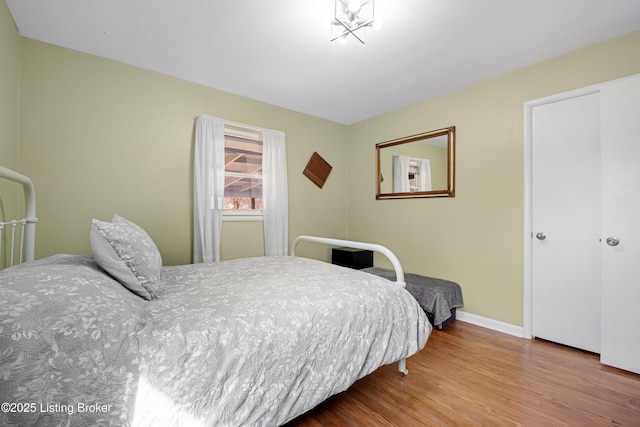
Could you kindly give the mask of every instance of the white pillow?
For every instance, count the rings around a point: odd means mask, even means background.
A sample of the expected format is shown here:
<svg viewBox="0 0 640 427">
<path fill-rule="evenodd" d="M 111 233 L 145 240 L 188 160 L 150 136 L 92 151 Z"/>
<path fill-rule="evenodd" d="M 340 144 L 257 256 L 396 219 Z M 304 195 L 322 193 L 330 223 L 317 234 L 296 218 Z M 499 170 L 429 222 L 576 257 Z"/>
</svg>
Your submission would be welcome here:
<svg viewBox="0 0 640 427">
<path fill-rule="evenodd" d="M 156 298 L 160 290 L 161 285 L 160 278 L 161 274 L 162 260 L 156 245 L 147 233 L 134 223 L 115 214 L 112 222 L 106 222 L 93 219 L 92 224 L 90 238 L 94 257 L 99 265 L 123 285 L 131 291 L 143 298 L 149 300 Z"/>
</svg>

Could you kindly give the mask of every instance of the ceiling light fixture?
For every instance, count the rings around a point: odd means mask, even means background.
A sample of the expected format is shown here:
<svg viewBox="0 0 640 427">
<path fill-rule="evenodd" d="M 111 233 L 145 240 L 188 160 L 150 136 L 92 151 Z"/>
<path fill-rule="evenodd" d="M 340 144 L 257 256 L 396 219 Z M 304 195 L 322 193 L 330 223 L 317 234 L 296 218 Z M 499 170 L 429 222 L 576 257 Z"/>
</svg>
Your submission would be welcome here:
<svg viewBox="0 0 640 427">
<path fill-rule="evenodd" d="M 331 41 L 339 40 L 344 42 L 349 34 L 353 35 L 357 40 L 364 44 L 364 30 L 368 27 L 373 27 L 374 21 L 374 0 L 335 0 L 335 10 L 334 19 L 332 23 L 332 36 Z"/>
</svg>

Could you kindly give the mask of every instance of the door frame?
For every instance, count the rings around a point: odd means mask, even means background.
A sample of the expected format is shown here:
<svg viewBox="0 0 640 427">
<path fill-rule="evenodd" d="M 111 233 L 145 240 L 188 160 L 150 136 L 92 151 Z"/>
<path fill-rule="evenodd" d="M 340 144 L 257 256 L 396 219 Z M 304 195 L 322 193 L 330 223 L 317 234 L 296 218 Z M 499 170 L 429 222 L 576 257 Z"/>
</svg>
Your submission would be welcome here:
<svg viewBox="0 0 640 427">
<path fill-rule="evenodd" d="M 523 338 L 532 339 L 533 307 L 533 271 L 532 267 L 533 259 L 533 227 L 532 223 L 533 217 L 532 211 L 533 207 L 532 196 L 533 164 L 532 148 L 533 140 L 532 129 L 533 125 L 532 120 L 533 107 L 553 103 L 600 92 L 601 88 L 605 83 L 597 84 L 528 101 L 524 103 L 524 145 L 523 156 L 524 184 L 524 203 L 523 252 L 524 256 L 523 269 Z"/>
</svg>

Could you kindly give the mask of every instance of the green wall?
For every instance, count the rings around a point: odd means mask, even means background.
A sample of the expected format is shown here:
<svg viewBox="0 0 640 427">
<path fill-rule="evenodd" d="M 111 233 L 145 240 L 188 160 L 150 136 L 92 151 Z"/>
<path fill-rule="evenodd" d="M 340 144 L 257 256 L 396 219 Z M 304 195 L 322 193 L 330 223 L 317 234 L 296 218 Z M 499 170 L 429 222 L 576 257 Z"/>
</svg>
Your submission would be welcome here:
<svg viewBox="0 0 640 427">
<path fill-rule="evenodd" d="M 10 13 L 4 1 L 0 1 L 0 160 L 0 164 L 11 169 L 17 169 L 19 161 L 19 149 L 20 143 L 19 124 L 20 118 L 19 114 L 20 98 L 20 61 L 21 39 Z"/>
<path fill-rule="evenodd" d="M 89 232 L 91 218 L 108 220 L 117 213 L 139 223 L 157 243 L 166 264 L 189 263 L 192 256 L 192 164 L 194 119 L 196 114 L 204 113 L 251 125 L 281 130 L 286 133 L 289 192 L 290 239 L 302 233 L 346 238 L 347 226 L 347 127 L 342 125 L 176 79 L 168 76 L 28 39 L 22 39 L 21 149 L 22 153 L 22 171 L 33 179 L 37 189 L 39 217 L 36 258 L 58 253 L 90 253 Z M 263 254 L 262 223 L 236 223 L 224 222 L 221 253 L 223 259 Z M 322 190 L 301 174 L 313 151 L 320 153 L 334 168 Z M 327 248 L 306 248 L 312 256 L 326 258 Z"/>
<path fill-rule="evenodd" d="M 21 40 L 11 15 L 4 1 L 0 1 L 0 165 L 16 170 L 19 168 L 19 158 L 20 136 L 19 132 L 20 80 L 20 58 Z M 22 190 L 20 186 L 0 181 L 0 222 L 10 219 L 14 219 L 22 215 L 23 200 L 20 195 Z M 0 260 L 0 267 L 6 264 L 8 251 L 6 246 L 2 246 L 2 260 Z M 6 241 L 4 238 L 0 245 L 4 245 Z"/>
<path fill-rule="evenodd" d="M 524 102 L 549 95 L 633 74 L 640 73 L 640 31 L 588 48 L 358 123 L 349 127 L 349 239 L 377 242 L 387 246 L 396 253 L 406 271 L 457 281 L 462 286 L 466 312 L 516 325 L 522 325 L 523 311 L 523 205 L 524 201 L 523 138 Z M 375 200 L 375 143 L 453 125 L 456 126 L 457 157 L 456 198 L 446 199 Z"/>
<path fill-rule="evenodd" d="M 4 1 L 0 1 L 0 160 L 0 164 L 12 168 L 18 168 L 19 138 L 20 72 L 20 59 L 21 39 L 11 15 Z"/>
</svg>

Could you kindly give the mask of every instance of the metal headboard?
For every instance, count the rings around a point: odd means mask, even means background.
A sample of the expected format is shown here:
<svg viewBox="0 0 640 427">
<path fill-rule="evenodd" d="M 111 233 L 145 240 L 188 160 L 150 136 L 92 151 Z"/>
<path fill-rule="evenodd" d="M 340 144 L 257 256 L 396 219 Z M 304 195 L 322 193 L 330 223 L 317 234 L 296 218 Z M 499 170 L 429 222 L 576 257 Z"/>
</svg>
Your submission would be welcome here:
<svg viewBox="0 0 640 427">
<path fill-rule="evenodd" d="M 23 187 L 25 203 L 25 217 L 21 219 L 0 222 L 0 261 L 3 260 L 2 254 L 3 246 L 3 234 L 5 234 L 7 239 L 11 239 L 7 245 L 10 246 L 9 266 L 14 265 L 14 259 L 16 232 L 19 228 L 20 239 L 19 246 L 19 263 L 33 260 L 35 251 L 35 226 L 37 221 L 36 212 L 36 203 L 34 186 L 32 180 L 26 176 L 0 165 L 0 177 L 22 185 Z"/>
<path fill-rule="evenodd" d="M 392 251 L 381 245 L 369 243 L 337 239 L 302 235 L 304 236 L 299 236 L 293 241 L 290 253 L 294 257 L 297 246 L 300 242 L 307 241 L 337 246 L 344 246 L 354 248 L 369 250 L 381 253 L 387 257 L 392 264 L 396 275 L 396 283 L 405 288 L 404 272 L 398 259 Z M 406 367 L 406 357 L 398 361 L 398 370 L 405 375 L 407 375 L 408 371 Z"/>
</svg>

